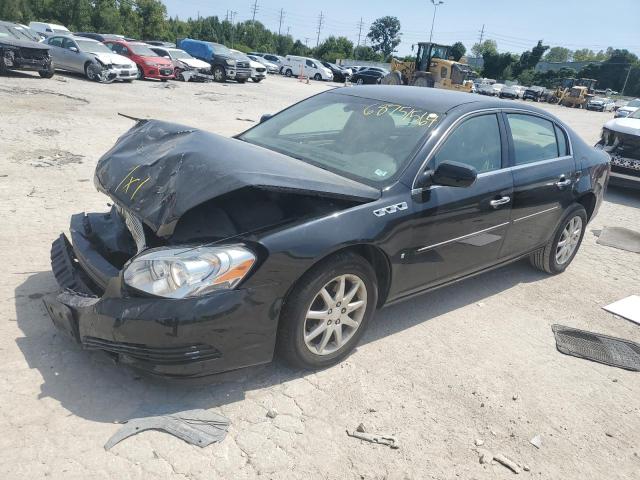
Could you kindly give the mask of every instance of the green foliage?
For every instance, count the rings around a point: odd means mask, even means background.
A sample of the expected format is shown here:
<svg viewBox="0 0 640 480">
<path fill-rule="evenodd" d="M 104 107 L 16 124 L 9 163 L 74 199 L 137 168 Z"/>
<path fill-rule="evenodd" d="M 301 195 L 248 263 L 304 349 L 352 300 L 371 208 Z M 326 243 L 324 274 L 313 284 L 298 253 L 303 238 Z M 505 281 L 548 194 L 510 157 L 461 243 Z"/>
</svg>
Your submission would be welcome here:
<svg viewBox="0 0 640 480">
<path fill-rule="evenodd" d="M 453 57 L 455 61 L 459 61 L 465 54 L 466 52 L 466 48 L 462 42 L 457 42 L 452 45 L 451 52 L 451 54 Z"/>
<path fill-rule="evenodd" d="M 350 58 L 353 52 L 353 43 L 345 37 L 340 37 L 330 36 L 323 42 L 314 49 L 313 54 L 317 58 L 334 63 L 337 58 Z"/>
<path fill-rule="evenodd" d="M 483 54 L 484 65 L 483 68 L 483 76 L 490 78 L 501 80 L 502 79 L 509 79 L 512 66 L 519 60 L 510 53 L 500 53 L 488 51 Z"/>
<path fill-rule="evenodd" d="M 401 24 L 397 17 L 389 16 L 385 16 L 374 21 L 367 36 L 372 42 L 373 50 L 382 54 L 385 59 L 389 58 L 401 41 L 400 39 L 401 33 L 400 34 Z"/>
<path fill-rule="evenodd" d="M 487 39 L 481 43 L 477 43 L 473 45 L 471 51 L 474 57 L 482 57 L 485 53 L 496 54 L 498 53 L 496 40 Z"/>
<path fill-rule="evenodd" d="M 573 53 L 570 49 L 563 47 L 556 46 L 549 49 L 549 50 L 544 57 L 544 61 L 551 62 L 568 62 L 571 57 Z"/>
<path fill-rule="evenodd" d="M 360 45 L 354 49 L 354 59 L 358 60 L 369 61 L 373 61 L 382 62 L 384 59 L 381 54 L 376 52 L 373 48 L 368 46 Z M 415 57 L 412 58 L 415 60 Z"/>
<path fill-rule="evenodd" d="M 577 50 L 573 52 L 573 61 L 576 62 L 601 61 L 607 60 L 611 55 L 614 49 L 612 47 L 608 47 L 606 51 L 601 50 L 596 53 L 592 50 L 586 48 Z"/>
</svg>

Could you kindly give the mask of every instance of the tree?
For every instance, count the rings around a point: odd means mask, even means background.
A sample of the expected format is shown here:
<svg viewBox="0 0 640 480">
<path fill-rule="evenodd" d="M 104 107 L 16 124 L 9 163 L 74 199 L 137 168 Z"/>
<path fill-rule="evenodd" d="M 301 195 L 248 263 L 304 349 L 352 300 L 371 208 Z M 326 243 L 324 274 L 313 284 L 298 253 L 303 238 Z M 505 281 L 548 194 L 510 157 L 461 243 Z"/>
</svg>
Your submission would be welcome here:
<svg viewBox="0 0 640 480">
<path fill-rule="evenodd" d="M 397 17 L 389 16 L 385 16 L 374 21 L 367 36 L 372 42 L 372 47 L 374 51 L 382 53 L 384 59 L 389 58 L 401 41 L 400 39 L 401 33 L 400 34 L 401 24 Z"/>
<path fill-rule="evenodd" d="M 500 80 L 503 79 L 510 79 L 512 69 L 512 65 L 516 63 L 517 59 L 510 53 L 502 53 L 484 52 L 483 57 L 484 62 L 483 69 L 483 76 Z"/>
<path fill-rule="evenodd" d="M 353 49 L 353 43 L 347 38 L 343 36 L 340 37 L 330 36 L 314 49 L 314 55 L 323 60 L 331 62 L 335 62 L 337 58 L 348 58 L 352 55 Z"/>
<path fill-rule="evenodd" d="M 544 60 L 548 62 L 557 62 L 559 63 L 568 62 L 572 55 L 572 51 L 568 48 L 556 46 L 549 49 L 549 50 L 544 57 Z"/>
<path fill-rule="evenodd" d="M 459 42 L 457 42 L 452 45 L 451 50 L 451 54 L 453 57 L 455 61 L 459 61 L 465 54 L 466 52 L 466 48 L 463 43 Z"/>
<path fill-rule="evenodd" d="M 471 51 L 474 57 L 482 57 L 485 53 L 489 53 L 496 54 L 498 53 L 496 40 L 487 39 L 481 43 L 477 43 L 473 45 Z"/>
<path fill-rule="evenodd" d="M 374 49 L 369 46 L 360 45 L 354 49 L 354 58 L 358 60 L 369 61 L 376 61 L 380 62 L 383 61 L 382 54 L 375 52 Z"/>
</svg>

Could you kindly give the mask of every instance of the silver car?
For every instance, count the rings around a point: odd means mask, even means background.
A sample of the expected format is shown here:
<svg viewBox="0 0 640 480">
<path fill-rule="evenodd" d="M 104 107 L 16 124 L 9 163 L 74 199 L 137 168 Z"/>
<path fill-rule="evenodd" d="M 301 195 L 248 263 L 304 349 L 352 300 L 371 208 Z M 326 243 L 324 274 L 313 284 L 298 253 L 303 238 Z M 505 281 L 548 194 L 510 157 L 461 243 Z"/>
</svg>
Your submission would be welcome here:
<svg viewBox="0 0 640 480">
<path fill-rule="evenodd" d="M 103 43 L 88 38 L 65 35 L 55 35 L 48 38 L 45 42 L 51 47 L 50 52 L 56 69 L 85 74 L 88 79 L 105 83 L 120 80 L 130 82 L 136 78 L 138 74 L 137 66 L 129 59 L 113 52 Z"/>
</svg>

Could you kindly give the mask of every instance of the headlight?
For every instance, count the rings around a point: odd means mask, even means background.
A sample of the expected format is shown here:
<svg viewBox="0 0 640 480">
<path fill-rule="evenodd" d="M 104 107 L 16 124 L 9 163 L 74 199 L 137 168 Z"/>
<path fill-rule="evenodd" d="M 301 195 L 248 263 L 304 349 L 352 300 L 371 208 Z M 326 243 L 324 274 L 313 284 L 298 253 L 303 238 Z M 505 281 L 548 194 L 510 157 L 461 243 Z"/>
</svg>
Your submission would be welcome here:
<svg viewBox="0 0 640 480">
<path fill-rule="evenodd" d="M 184 298 L 200 296 L 216 290 L 234 288 L 247 274 L 257 259 L 252 252 L 239 245 L 222 247 L 175 248 L 155 250 L 134 258 L 124 271 L 124 280 L 126 284 L 138 290 L 163 297 L 174 298 Z"/>
<path fill-rule="evenodd" d="M 236 61 L 232 59 L 226 59 L 226 64 L 230 66 L 234 66 L 236 65 Z"/>
</svg>

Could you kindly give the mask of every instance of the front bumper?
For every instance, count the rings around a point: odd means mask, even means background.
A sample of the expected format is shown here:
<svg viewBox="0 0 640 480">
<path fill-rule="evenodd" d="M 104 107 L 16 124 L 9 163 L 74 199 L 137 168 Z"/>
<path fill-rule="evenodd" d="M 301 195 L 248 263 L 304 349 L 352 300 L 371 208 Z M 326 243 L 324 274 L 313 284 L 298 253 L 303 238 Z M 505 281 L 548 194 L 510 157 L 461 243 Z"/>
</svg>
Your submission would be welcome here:
<svg viewBox="0 0 640 480">
<path fill-rule="evenodd" d="M 42 55 L 26 54 L 22 50 L 10 49 L 5 49 L 0 53 L 2 53 L 5 66 L 11 69 L 43 71 L 49 69 L 52 61 L 50 55 Z"/>
<path fill-rule="evenodd" d="M 120 362 L 154 375 L 173 377 L 196 377 L 215 374 L 271 361 L 274 351 L 278 312 L 273 300 L 274 296 L 268 287 L 238 289 L 221 291 L 202 297 L 181 300 L 135 295 L 123 284 L 121 273 L 106 260 L 92 245 L 86 232 L 85 215 L 73 215 L 70 229 L 73 245 L 63 234 L 53 243 L 51 252 L 52 270 L 62 289 L 62 294 L 45 296 L 44 304 L 55 326 L 87 349 L 98 349 L 106 352 Z"/>
<path fill-rule="evenodd" d="M 604 112 L 604 106 L 600 105 L 591 105 L 587 104 L 586 109 L 587 107 L 587 110 Z"/>
<path fill-rule="evenodd" d="M 150 67 L 152 66 L 143 65 L 142 67 L 144 74 L 145 78 L 149 78 L 165 80 L 171 79 L 175 78 L 173 66 Z"/>
<path fill-rule="evenodd" d="M 609 183 L 612 185 L 620 186 L 628 188 L 640 189 L 640 159 L 625 158 L 620 156 L 612 155 L 611 158 L 611 170 Z"/>
</svg>

